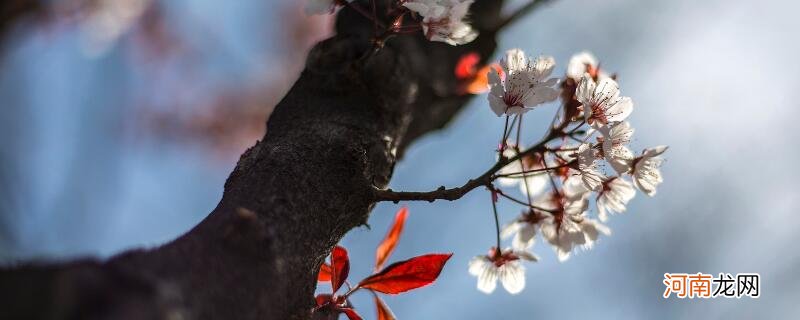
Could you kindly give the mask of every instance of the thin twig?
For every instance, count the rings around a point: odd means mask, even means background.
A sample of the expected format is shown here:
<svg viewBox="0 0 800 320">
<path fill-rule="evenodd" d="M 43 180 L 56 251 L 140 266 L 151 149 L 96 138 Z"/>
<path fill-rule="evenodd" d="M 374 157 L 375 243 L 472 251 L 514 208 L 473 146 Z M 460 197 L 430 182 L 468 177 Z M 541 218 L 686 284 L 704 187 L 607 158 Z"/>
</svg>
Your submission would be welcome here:
<svg viewBox="0 0 800 320">
<path fill-rule="evenodd" d="M 548 135 L 533 146 L 511 158 L 502 157 L 489 169 L 477 178 L 471 179 L 462 186 L 448 189 L 443 186 L 439 187 L 437 190 L 425 192 L 406 192 L 394 191 L 390 189 L 385 189 L 373 188 L 373 196 L 375 201 L 392 201 L 396 203 L 400 201 L 427 201 L 432 202 L 436 200 L 444 200 L 453 201 L 459 199 L 469 192 L 478 187 L 483 186 L 489 187 L 494 179 L 496 179 L 495 174 L 501 169 L 511 163 L 536 152 L 540 152 L 546 149 L 546 145 L 555 138 L 559 138 L 563 136 L 563 125 L 556 128 L 551 129 Z"/>
<path fill-rule="evenodd" d="M 556 170 L 562 168 L 567 167 L 571 165 L 571 163 L 567 163 L 553 167 L 548 167 L 536 169 L 525 170 L 518 172 L 509 173 L 501 174 L 495 174 L 492 178 L 498 178 L 502 177 L 509 178 L 521 178 L 535 173 L 539 173 Z"/>
<path fill-rule="evenodd" d="M 436 200 L 444 200 L 453 201 L 459 199 L 469 192 L 478 187 L 483 186 L 491 188 L 491 184 L 497 177 L 495 174 L 501 169 L 513 162 L 535 153 L 549 150 L 547 144 L 557 138 L 562 138 L 566 135 L 565 130 L 569 125 L 570 121 L 564 120 L 557 126 L 551 126 L 546 135 L 538 142 L 526 150 L 518 153 L 515 157 L 506 158 L 501 155 L 496 163 L 489 169 L 477 178 L 471 179 L 466 183 L 460 187 L 448 189 L 441 185 L 437 190 L 425 192 L 400 192 L 389 189 L 384 189 L 374 188 L 373 193 L 374 201 L 390 201 L 397 203 L 400 201 L 425 201 L 432 202 Z"/>
<path fill-rule="evenodd" d="M 494 217 L 496 229 L 496 246 L 497 250 L 501 250 L 500 228 L 499 223 L 499 216 L 497 208 L 495 196 L 493 194 L 491 199 Z M 489 186 L 490 189 L 493 190 L 493 187 Z"/>
<path fill-rule="evenodd" d="M 572 135 L 576 133 L 578 133 L 578 129 L 582 128 L 585 123 L 586 125 L 586 121 L 584 120 L 582 120 L 578 125 L 571 130 L 566 133 L 566 134 L 571 136 Z"/>
<path fill-rule="evenodd" d="M 529 186 L 528 180 L 523 174 L 523 184 L 525 188 L 525 192 L 527 196 L 528 201 L 528 205 L 532 205 L 533 202 Z M 521 142 L 522 120 L 523 114 L 520 114 L 518 118 L 519 122 L 517 129 L 516 145 L 519 146 Z M 521 157 L 518 161 L 520 165 L 520 167 L 524 172 L 525 168 L 524 162 Z"/>
<path fill-rule="evenodd" d="M 528 204 L 523 201 L 510 196 L 504 193 L 500 190 L 499 189 L 495 189 L 495 191 L 498 195 L 518 204 L 528 207 L 532 209 L 538 210 L 551 213 L 556 213 L 556 210 L 548 209 L 531 204 Z"/>
</svg>

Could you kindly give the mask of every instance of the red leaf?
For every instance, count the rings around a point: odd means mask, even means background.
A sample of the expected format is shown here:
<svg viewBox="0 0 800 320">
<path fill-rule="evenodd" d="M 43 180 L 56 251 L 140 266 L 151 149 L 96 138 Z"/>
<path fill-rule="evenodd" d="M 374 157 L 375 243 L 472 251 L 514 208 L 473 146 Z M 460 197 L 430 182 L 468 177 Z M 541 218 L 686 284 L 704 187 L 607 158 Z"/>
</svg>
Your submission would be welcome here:
<svg viewBox="0 0 800 320">
<path fill-rule="evenodd" d="M 322 282 L 329 281 L 331 280 L 332 270 L 331 266 L 327 263 L 323 263 L 320 268 L 318 275 L 318 282 Z"/>
<path fill-rule="evenodd" d="M 495 64 L 489 64 L 491 65 L 484 66 L 479 70 L 475 74 L 473 78 L 464 84 L 464 92 L 472 94 L 479 94 L 484 93 L 489 91 L 489 82 L 488 73 L 493 69 L 497 70 L 501 76 L 503 72 L 499 65 Z"/>
<path fill-rule="evenodd" d="M 475 75 L 476 71 L 476 67 L 480 60 L 480 55 L 475 52 L 470 52 L 462 56 L 457 63 L 454 73 L 457 79 L 462 80 L 471 78 Z"/>
<path fill-rule="evenodd" d="M 379 320 L 396 320 L 396 317 L 382 299 L 376 294 L 374 294 L 375 304 L 376 302 L 377 318 Z"/>
<path fill-rule="evenodd" d="M 349 307 L 345 307 L 346 303 L 343 297 L 336 297 L 336 301 L 334 301 L 334 296 L 330 294 L 321 294 L 316 296 L 316 308 L 314 309 L 314 313 L 321 313 L 322 315 L 333 316 L 333 319 L 338 319 L 339 314 L 344 313 L 351 320 L 360 320 L 362 319 L 355 310 Z"/>
<path fill-rule="evenodd" d="M 331 277 L 331 281 L 332 289 L 334 293 L 340 288 L 347 278 L 349 273 L 349 260 L 348 255 L 346 249 L 340 246 L 336 246 L 333 250 L 331 257 L 332 268 Z"/>
<path fill-rule="evenodd" d="M 339 308 L 339 311 L 343 312 L 347 316 L 349 320 L 362 320 L 362 318 L 360 316 L 354 309 L 350 308 Z"/>
<path fill-rule="evenodd" d="M 395 248 L 403 229 L 404 223 L 407 217 L 408 213 L 407 207 L 402 207 L 395 215 L 394 223 L 376 250 L 376 259 L 375 270 L 376 272 L 381 269 Z"/>
<path fill-rule="evenodd" d="M 387 266 L 384 270 L 361 281 L 358 286 L 380 292 L 390 294 L 397 294 L 424 286 L 429 284 L 436 280 L 445 264 L 452 255 L 452 253 L 448 254 L 430 254 L 416 257 Z"/>
</svg>

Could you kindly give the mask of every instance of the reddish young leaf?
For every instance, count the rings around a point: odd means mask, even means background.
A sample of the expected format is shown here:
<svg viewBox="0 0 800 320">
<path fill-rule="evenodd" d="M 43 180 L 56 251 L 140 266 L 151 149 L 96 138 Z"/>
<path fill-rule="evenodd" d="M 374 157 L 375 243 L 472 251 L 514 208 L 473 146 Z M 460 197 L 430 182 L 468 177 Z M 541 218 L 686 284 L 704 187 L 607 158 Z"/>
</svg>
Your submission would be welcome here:
<svg viewBox="0 0 800 320">
<path fill-rule="evenodd" d="M 402 207 L 395 215 L 394 223 L 376 250 L 376 259 L 375 270 L 376 272 L 381 269 L 395 248 L 403 229 L 404 223 L 407 217 L 408 213 L 407 207 Z"/>
<path fill-rule="evenodd" d="M 380 297 L 376 294 L 374 294 L 375 301 L 377 313 L 377 320 L 396 320 L 396 318 L 390 309 Z"/>
<path fill-rule="evenodd" d="M 481 94 L 489 91 L 489 81 L 488 74 L 492 69 L 496 70 L 502 77 L 503 72 L 499 65 L 495 64 L 490 64 L 483 67 L 475 73 L 474 77 L 464 84 L 462 90 L 464 93 L 477 94 Z"/>
<path fill-rule="evenodd" d="M 429 284 L 436 280 L 445 264 L 452 255 L 452 253 L 448 254 L 430 254 L 416 257 L 387 266 L 384 270 L 361 281 L 358 286 L 380 292 L 390 294 L 397 294 L 424 286 Z"/>
<path fill-rule="evenodd" d="M 354 309 L 350 308 L 339 308 L 339 311 L 343 312 L 347 316 L 349 320 L 362 320 L 362 318 L 360 316 Z"/>
<path fill-rule="evenodd" d="M 340 288 L 347 278 L 349 273 L 349 260 L 348 255 L 346 249 L 340 246 L 336 246 L 333 250 L 331 257 L 332 270 L 331 275 L 331 281 L 332 289 L 334 293 Z"/>
<path fill-rule="evenodd" d="M 473 77 L 476 73 L 477 65 L 480 60 L 480 55 L 475 52 L 471 52 L 466 54 L 462 55 L 457 63 L 454 73 L 457 79 L 462 80 L 469 79 Z"/>
<path fill-rule="evenodd" d="M 332 295 L 330 294 L 320 294 L 315 297 L 317 307 L 321 307 L 331 302 L 332 300 Z"/>
<path fill-rule="evenodd" d="M 323 263 L 320 268 L 318 275 L 318 282 L 323 282 L 330 281 L 331 279 L 332 270 L 330 265 L 326 263 Z"/>
<path fill-rule="evenodd" d="M 339 314 L 344 313 L 351 320 L 361 320 L 362 318 L 351 307 L 347 307 L 349 304 L 343 296 L 335 297 L 331 294 L 321 294 L 316 296 L 316 308 L 314 309 L 314 313 L 320 313 L 323 315 L 333 316 L 335 320 L 339 318 Z"/>
</svg>

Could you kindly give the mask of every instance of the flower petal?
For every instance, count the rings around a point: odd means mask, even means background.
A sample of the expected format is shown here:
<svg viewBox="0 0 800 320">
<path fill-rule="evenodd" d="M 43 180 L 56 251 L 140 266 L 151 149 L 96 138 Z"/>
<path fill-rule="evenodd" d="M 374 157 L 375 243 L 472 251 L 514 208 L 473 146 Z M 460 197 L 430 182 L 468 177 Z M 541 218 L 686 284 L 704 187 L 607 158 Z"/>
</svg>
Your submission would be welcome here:
<svg viewBox="0 0 800 320">
<path fill-rule="evenodd" d="M 512 262 L 508 262 L 499 268 L 499 276 L 502 284 L 505 289 L 511 294 L 518 294 L 524 289 L 525 285 L 525 270 L 523 266 L 516 261 Z"/>
<path fill-rule="evenodd" d="M 490 265 L 485 268 L 482 271 L 478 276 L 477 289 L 482 292 L 489 294 L 495 290 L 498 277 L 497 269 L 494 265 Z"/>
</svg>

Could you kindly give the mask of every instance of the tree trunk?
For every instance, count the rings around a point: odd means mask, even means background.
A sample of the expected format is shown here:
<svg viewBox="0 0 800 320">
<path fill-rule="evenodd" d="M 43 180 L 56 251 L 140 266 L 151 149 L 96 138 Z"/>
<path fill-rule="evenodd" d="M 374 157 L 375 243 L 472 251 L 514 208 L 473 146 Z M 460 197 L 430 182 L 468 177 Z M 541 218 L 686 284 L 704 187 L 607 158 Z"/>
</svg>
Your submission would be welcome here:
<svg viewBox="0 0 800 320">
<path fill-rule="evenodd" d="M 131 319 L 154 318 L 185 319 L 309 319 L 314 305 L 314 292 L 319 266 L 335 244 L 352 228 L 365 224 L 375 201 L 372 189 L 386 187 L 399 154 L 418 137 L 442 127 L 471 99 L 458 93 L 453 71 L 458 60 L 465 52 L 476 51 L 486 60 L 495 49 L 495 27 L 499 24 L 502 0 L 481 0 L 472 5 L 472 24 L 480 33 L 478 39 L 467 45 L 457 47 L 427 41 L 420 35 L 396 37 L 389 40 L 384 48 L 370 56 L 373 27 L 370 21 L 347 8 L 340 11 L 336 26 L 337 35 L 316 45 L 309 55 L 306 68 L 284 99 L 277 105 L 268 122 L 265 138 L 244 153 L 226 182 L 222 201 L 202 222 L 181 237 L 158 248 L 125 252 L 107 261 L 79 261 L 48 266 L 22 266 L 0 272 L 0 318 L 87 319 Z"/>
</svg>

